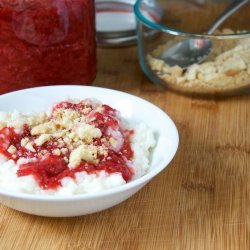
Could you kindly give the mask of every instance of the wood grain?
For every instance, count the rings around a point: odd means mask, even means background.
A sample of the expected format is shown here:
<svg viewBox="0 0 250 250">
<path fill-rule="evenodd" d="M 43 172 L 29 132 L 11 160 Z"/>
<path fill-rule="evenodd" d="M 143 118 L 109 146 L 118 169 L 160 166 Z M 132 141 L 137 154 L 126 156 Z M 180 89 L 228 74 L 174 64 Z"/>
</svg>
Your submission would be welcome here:
<svg viewBox="0 0 250 250">
<path fill-rule="evenodd" d="M 0 249 L 82 249 L 86 250 L 99 249 L 175 249 L 179 250 L 188 249 L 200 250 L 207 249 L 220 249 L 245 250 L 250 249 L 250 138 L 250 99 L 248 95 L 216 100 L 216 99 L 205 100 L 182 96 L 155 86 L 144 76 L 139 67 L 136 47 L 118 49 L 98 49 L 99 68 L 97 78 L 94 85 L 121 90 L 134 94 L 150 101 L 158 106 L 168 113 L 176 123 L 180 136 L 180 144 L 178 152 L 170 166 L 133 197 L 115 207 L 93 215 L 71 218 L 45 218 L 24 214 L 0 205 Z"/>
</svg>

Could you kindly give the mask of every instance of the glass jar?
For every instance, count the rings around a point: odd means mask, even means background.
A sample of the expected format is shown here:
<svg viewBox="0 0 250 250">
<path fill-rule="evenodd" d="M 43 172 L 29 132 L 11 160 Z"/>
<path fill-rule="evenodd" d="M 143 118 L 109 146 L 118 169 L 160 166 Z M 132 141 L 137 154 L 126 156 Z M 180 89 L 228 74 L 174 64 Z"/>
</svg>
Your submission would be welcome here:
<svg viewBox="0 0 250 250">
<path fill-rule="evenodd" d="M 0 86 L 5 86 L 14 84 L 19 87 L 24 86 L 26 87 L 39 85 L 58 84 L 81 84 L 88 85 L 94 80 L 96 73 L 96 53 L 95 30 L 95 19 L 94 0 L 0 0 Z"/>
</svg>

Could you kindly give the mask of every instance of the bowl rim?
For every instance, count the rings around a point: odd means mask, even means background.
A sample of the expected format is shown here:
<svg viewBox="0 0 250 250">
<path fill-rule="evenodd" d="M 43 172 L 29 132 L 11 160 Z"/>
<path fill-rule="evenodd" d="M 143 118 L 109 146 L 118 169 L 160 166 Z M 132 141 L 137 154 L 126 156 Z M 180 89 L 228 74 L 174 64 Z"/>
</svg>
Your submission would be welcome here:
<svg viewBox="0 0 250 250">
<path fill-rule="evenodd" d="M 219 40 L 226 39 L 240 39 L 250 37 L 250 31 L 241 32 L 236 34 L 222 34 L 218 35 L 212 34 L 211 35 L 207 34 L 191 33 L 182 31 L 178 29 L 174 29 L 168 26 L 166 26 L 153 22 L 149 19 L 145 17 L 145 15 L 141 12 L 140 7 L 144 0 L 137 0 L 135 4 L 134 5 L 134 11 L 137 21 L 141 22 L 145 25 L 153 29 L 160 31 L 165 32 L 172 35 L 177 36 L 196 38 L 198 38 L 205 39 L 203 38 L 212 39 L 221 39 Z M 156 3 L 154 3 L 155 5 L 155 9 L 159 9 L 160 7 L 156 5 Z"/>
<path fill-rule="evenodd" d="M 138 96 L 121 91 L 102 87 L 89 86 L 73 85 L 52 85 L 50 86 L 43 86 L 30 88 L 26 88 L 21 90 L 14 91 L 4 94 L 0 95 L 0 98 L 10 95 L 14 94 L 14 95 L 20 92 L 31 91 L 35 89 L 56 88 L 73 88 L 77 87 L 88 89 L 100 90 L 105 91 L 112 92 L 117 95 L 121 95 L 126 96 L 129 98 L 134 98 L 141 102 L 152 107 L 159 113 L 168 120 L 173 130 L 172 132 L 176 140 L 173 149 L 172 154 L 167 160 L 167 158 L 162 162 L 154 167 L 154 168 L 144 175 L 123 185 L 105 190 L 99 191 L 100 192 L 78 194 L 64 195 L 59 196 L 44 194 L 38 194 L 22 193 L 4 190 L 5 189 L 0 189 L 0 196 L 6 196 L 19 199 L 54 202 L 76 201 L 83 200 L 93 199 L 101 197 L 105 197 L 127 191 L 140 186 L 148 182 L 166 168 L 172 160 L 176 154 L 179 144 L 179 134 L 175 124 L 168 114 L 158 107 L 152 103 Z"/>
</svg>

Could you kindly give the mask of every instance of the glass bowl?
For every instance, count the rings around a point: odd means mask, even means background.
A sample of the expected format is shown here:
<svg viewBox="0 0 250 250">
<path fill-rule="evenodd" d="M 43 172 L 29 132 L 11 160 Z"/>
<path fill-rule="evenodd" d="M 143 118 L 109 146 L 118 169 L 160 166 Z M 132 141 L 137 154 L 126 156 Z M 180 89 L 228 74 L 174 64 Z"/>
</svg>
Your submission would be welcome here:
<svg viewBox="0 0 250 250">
<path fill-rule="evenodd" d="M 231 1 L 212 1 L 206 0 L 200 1 L 146 0 L 138 0 L 134 7 L 137 23 L 138 46 L 139 58 L 141 67 L 144 72 L 149 78 L 154 83 L 185 94 L 210 96 L 211 95 L 231 95 L 245 93 L 250 91 L 250 24 L 249 20 L 250 2 L 246 3 L 242 6 L 224 22 L 220 26 L 212 35 L 207 34 L 209 29 L 213 23 L 229 5 Z M 210 43 L 210 49 L 205 51 L 204 55 L 199 62 L 194 62 L 187 66 L 173 65 L 166 61 L 165 56 L 175 44 L 186 41 L 195 41 L 195 46 L 206 43 Z M 188 60 L 192 57 L 188 54 Z"/>
</svg>

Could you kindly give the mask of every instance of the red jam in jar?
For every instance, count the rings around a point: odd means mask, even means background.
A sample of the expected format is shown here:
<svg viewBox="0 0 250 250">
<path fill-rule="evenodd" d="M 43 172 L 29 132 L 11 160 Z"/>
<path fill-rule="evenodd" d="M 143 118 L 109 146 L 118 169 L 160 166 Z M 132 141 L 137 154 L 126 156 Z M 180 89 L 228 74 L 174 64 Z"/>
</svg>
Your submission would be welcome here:
<svg viewBox="0 0 250 250">
<path fill-rule="evenodd" d="M 81 84 L 88 85 L 94 80 L 96 73 L 96 53 L 95 30 L 95 19 L 94 0 L 0 0 L 0 84 L 5 86 L 14 84 L 17 88 L 37 85 L 58 84 Z"/>
</svg>

